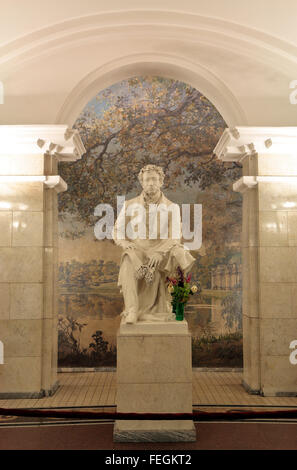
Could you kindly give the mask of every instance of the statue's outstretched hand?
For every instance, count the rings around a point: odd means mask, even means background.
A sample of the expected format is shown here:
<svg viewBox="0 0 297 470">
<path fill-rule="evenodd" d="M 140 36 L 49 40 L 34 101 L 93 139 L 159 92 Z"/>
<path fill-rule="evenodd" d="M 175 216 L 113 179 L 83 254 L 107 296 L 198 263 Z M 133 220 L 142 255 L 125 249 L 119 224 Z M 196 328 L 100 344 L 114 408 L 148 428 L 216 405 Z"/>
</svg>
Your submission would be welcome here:
<svg viewBox="0 0 297 470">
<path fill-rule="evenodd" d="M 163 258 L 162 254 L 158 253 L 156 253 L 152 255 L 148 263 L 148 266 L 151 268 L 157 268 L 162 260 Z"/>
</svg>

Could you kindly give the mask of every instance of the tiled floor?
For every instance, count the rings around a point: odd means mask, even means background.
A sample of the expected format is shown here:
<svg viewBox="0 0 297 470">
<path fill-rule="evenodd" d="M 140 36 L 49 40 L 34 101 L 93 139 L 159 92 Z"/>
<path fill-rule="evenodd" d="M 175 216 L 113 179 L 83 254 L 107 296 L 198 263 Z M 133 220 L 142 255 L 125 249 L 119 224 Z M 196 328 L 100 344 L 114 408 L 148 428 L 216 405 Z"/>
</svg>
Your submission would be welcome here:
<svg viewBox="0 0 297 470">
<path fill-rule="evenodd" d="M 56 393 L 51 397 L 46 397 L 39 399 L 20 399 L 0 400 L 0 408 L 37 408 L 62 407 L 107 406 L 106 411 L 110 411 L 110 406 L 115 406 L 116 384 L 116 371 L 105 371 L 103 372 L 75 372 L 59 373 L 59 378 L 60 386 Z M 198 371 L 193 369 L 193 405 L 201 406 L 203 405 L 214 406 L 247 406 L 250 408 L 262 406 L 269 407 L 297 407 L 297 397 L 263 397 L 255 395 L 249 395 L 243 388 L 241 384 L 242 376 L 241 372 L 222 372 Z"/>
</svg>

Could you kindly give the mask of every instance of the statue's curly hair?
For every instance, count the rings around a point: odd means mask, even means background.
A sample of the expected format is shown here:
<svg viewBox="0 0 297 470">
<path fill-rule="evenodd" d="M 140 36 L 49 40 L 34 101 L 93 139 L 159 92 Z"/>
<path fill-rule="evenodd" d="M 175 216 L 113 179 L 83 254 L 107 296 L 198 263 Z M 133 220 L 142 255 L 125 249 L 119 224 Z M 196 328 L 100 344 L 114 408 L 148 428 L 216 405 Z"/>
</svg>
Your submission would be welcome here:
<svg viewBox="0 0 297 470">
<path fill-rule="evenodd" d="M 158 173 L 161 183 L 163 183 L 165 176 L 162 167 L 152 164 L 148 164 L 141 169 L 138 175 L 138 178 L 141 184 L 142 184 L 143 180 L 143 176 L 144 172 L 150 171 L 154 171 Z"/>
</svg>

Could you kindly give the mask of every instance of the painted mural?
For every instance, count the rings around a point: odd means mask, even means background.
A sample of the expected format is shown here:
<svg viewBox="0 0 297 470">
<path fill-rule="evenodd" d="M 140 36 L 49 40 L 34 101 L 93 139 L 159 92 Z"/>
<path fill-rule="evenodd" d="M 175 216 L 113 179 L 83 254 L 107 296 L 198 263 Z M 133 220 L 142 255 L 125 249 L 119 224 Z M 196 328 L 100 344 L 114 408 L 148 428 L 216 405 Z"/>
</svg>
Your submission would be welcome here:
<svg viewBox="0 0 297 470">
<path fill-rule="evenodd" d="M 111 240 L 98 240 L 93 231 L 98 218 L 93 211 L 99 203 L 108 203 L 116 209 L 116 197 L 124 194 L 128 200 L 142 191 L 136 176 L 145 164 L 153 163 L 163 167 L 166 176 L 163 191 L 168 198 L 177 203 L 202 203 L 203 248 L 191 254 L 197 259 L 192 272 L 192 279 L 201 283 L 203 292 L 198 296 L 192 296 L 186 307 L 185 315 L 192 333 L 193 367 L 240 367 L 242 363 L 241 261 L 240 242 L 242 200 L 240 194 L 232 191 L 232 183 L 241 176 L 241 167 L 236 163 L 223 163 L 214 157 L 213 150 L 226 125 L 218 111 L 199 91 L 184 83 L 166 78 L 149 76 L 132 78 L 113 85 L 99 93 L 84 108 L 74 126 L 79 131 L 87 152 L 79 161 L 69 163 L 59 162 L 59 173 L 68 185 L 68 191 L 59 194 L 59 367 L 100 367 L 116 365 L 116 333 L 119 326 L 123 301 L 117 285 L 117 281 L 121 251 Z"/>
</svg>

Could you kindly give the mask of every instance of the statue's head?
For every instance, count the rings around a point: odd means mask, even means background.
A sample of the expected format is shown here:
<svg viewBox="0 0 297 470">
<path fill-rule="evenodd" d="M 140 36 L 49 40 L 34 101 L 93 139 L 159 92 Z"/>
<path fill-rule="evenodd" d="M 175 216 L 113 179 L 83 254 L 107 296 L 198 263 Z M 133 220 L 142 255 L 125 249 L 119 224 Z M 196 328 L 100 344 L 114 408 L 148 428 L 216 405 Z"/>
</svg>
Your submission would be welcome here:
<svg viewBox="0 0 297 470">
<path fill-rule="evenodd" d="M 164 177 L 165 176 L 162 168 L 156 165 L 150 164 L 142 168 L 139 173 L 138 178 L 143 189 L 146 193 L 152 196 L 158 192 L 163 185 Z"/>
</svg>

